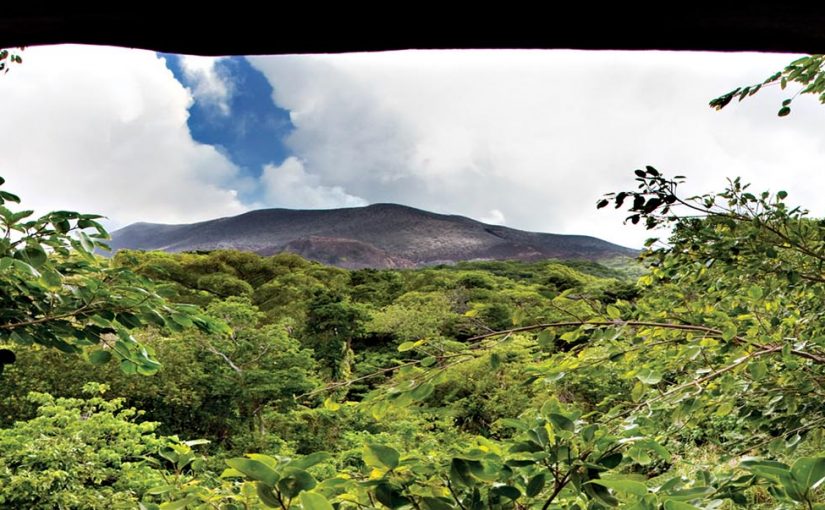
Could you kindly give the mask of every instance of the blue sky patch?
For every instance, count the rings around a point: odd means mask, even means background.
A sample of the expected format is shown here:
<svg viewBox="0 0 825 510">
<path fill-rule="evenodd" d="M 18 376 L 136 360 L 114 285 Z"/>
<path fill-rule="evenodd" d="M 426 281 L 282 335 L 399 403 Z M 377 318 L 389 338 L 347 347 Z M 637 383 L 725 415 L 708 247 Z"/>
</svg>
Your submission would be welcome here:
<svg viewBox="0 0 825 510">
<path fill-rule="evenodd" d="M 272 99 L 272 87 L 266 78 L 243 57 L 229 57 L 215 63 L 217 74 L 228 81 L 230 93 L 227 99 L 229 109 L 228 114 L 223 114 L 213 103 L 196 99 L 189 110 L 188 125 L 193 139 L 200 143 L 212 145 L 222 151 L 230 160 L 241 168 L 242 175 L 257 178 L 261 175 L 263 165 L 270 163 L 281 164 L 291 153 L 283 141 L 295 129 L 289 118 L 289 112 L 276 106 Z M 167 66 L 179 82 L 190 88 L 195 88 L 183 71 L 180 56 L 172 54 L 161 54 L 166 60 Z"/>
</svg>

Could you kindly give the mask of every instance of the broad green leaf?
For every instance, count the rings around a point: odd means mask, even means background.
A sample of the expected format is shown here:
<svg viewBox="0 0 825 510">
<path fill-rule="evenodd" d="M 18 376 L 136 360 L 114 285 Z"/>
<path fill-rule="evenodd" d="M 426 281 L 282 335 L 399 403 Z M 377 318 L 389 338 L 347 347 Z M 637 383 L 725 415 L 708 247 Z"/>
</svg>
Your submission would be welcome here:
<svg viewBox="0 0 825 510">
<path fill-rule="evenodd" d="M 575 430 L 575 426 L 574 422 L 565 416 L 555 413 L 550 413 L 548 417 L 554 428 L 558 430 L 570 431 L 571 432 Z"/>
<path fill-rule="evenodd" d="M 232 458 L 225 461 L 230 467 L 239 471 L 253 480 L 261 482 L 270 487 L 274 487 L 280 479 L 280 475 L 273 469 L 260 461 L 246 458 Z"/>
<path fill-rule="evenodd" d="M 546 481 L 544 473 L 539 473 L 531 478 L 527 484 L 526 489 L 526 495 L 529 497 L 535 497 L 541 492 L 544 487 Z"/>
<path fill-rule="evenodd" d="M 314 453 L 292 460 L 285 466 L 301 469 L 306 469 L 331 458 L 331 455 L 327 452 L 314 452 Z"/>
<path fill-rule="evenodd" d="M 606 456 L 599 459 L 599 464 L 607 468 L 608 469 L 612 469 L 622 463 L 622 459 L 623 457 L 621 453 L 617 452 Z"/>
<path fill-rule="evenodd" d="M 325 496 L 318 493 L 310 492 L 303 492 L 300 497 L 300 500 L 304 510 L 333 510 L 332 506 Z"/>
<path fill-rule="evenodd" d="M 386 446 L 375 444 L 367 444 L 364 448 L 363 459 L 368 466 L 382 468 L 390 470 L 398 467 L 400 456 L 398 452 L 394 449 Z"/>
<path fill-rule="evenodd" d="M 425 382 L 420 384 L 410 392 L 411 395 L 414 400 L 420 401 L 424 400 L 432 394 L 434 390 L 434 386 L 429 382 Z"/>
<path fill-rule="evenodd" d="M 505 497 L 513 501 L 517 500 L 521 496 L 521 492 L 515 487 L 507 485 L 495 485 L 491 491 L 495 494 Z"/>
<path fill-rule="evenodd" d="M 163 494 L 171 491 L 177 488 L 173 485 L 167 485 L 163 485 L 154 487 L 147 490 L 145 494 L 153 494 L 151 495 Z"/>
<path fill-rule="evenodd" d="M 705 486 L 699 486 L 686 489 L 676 490 L 671 491 L 668 493 L 668 497 L 673 500 L 687 501 L 704 498 L 715 493 L 716 491 L 713 487 Z"/>
<path fill-rule="evenodd" d="M 97 350 L 89 353 L 89 361 L 94 365 L 102 365 L 108 363 L 112 359 L 112 355 L 110 351 L 106 350 Z"/>
<path fill-rule="evenodd" d="M 22 260 L 14 259 L 13 264 L 15 268 L 25 273 L 34 278 L 40 278 L 40 273 L 31 265 L 27 263 Z"/>
<path fill-rule="evenodd" d="M 789 466 L 783 463 L 772 461 L 766 461 L 754 459 L 750 459 L 741 462 L 740 466 L 756 475 L 768 479 L 777 483 L 780 481 L 780 477 L 790 472 Z"/>
<path fill-rule="evenodd" d="M 796 481 L 806 490 L 816 489 L 825 479 L 825 457 L 804 457 L 795 461 L 791 468 L 791 474 Z"/>
<path fill-rule="evenodd" d="M 317 481 L 307 472 L 301 469 L 288 468 L 284 468 L 281 474 L 282 478 L 278 481 L 277 486 L 281 493 L 287 497 L 291 498 L 295 497 L 303 491 L 309 490 L 313 488 L 317 485 Z"/>
<path fill-rule="evenodd" d="M 782 486 L 788 496 L 796 501 L 801 502 L 805 501 L 805 497 L 806 489 L 788 472 L 779 475 L 779 479 Z"/>
<path fill-rule="evenodd" d="M 395 509 L 409 504 L 410 500 L 406 497 L 395 487 L 387 483 L 382 483 L 377 485 L 374 491 L 376 499 L 381 503 L 391 509 Z"/>
<path fill-rule="evenodd" d="M 588 482 L 589 483 L 597 484 L 608 488 L 617 491 L 635 495 L 638 496 L 643 496 L 647 494 L 648 490 L 645 484 L 637 481 L 626 479 L 595 479 Z"/>
<path fill-rule="evenodd" d="M 453 510 L 454 508 L 452 500 L 444 498 L 426 497 L 426 496 L 422 498 L 423 507 L 427 510 Z"/>
<path fill-rule="evenodd" d="M 648 368 L 643 368 L 637 372 L 636 377 L 638 380 L 644 384 L 651 385 L 657 384 L 662 380 L 662 376 L 661 372 Z"/>
<path fill-rule="evenodd" d="M 256 492 L 260 500 L 267 506 L 273 508 L 281 508 L 281 502 L 279 501 L 272 488 L 260 482 L 256 482 L 255 486 L 256 488 Z"/>
</svg>

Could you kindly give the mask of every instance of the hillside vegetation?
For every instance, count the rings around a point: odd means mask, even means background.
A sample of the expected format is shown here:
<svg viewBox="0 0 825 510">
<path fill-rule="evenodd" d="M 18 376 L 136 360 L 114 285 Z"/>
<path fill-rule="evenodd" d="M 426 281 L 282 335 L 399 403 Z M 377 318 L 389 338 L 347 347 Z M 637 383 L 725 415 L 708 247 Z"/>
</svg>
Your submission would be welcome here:
<svg viewBox="0 0 825 510">
<path fill-rule="evenodd" d="M 121 250 L 111 260 L 97 256 L 109 237 L 96 216 L 59 210 L 40 217 L 15 207 L 20 198 L 0 189 L 0 389 L 0 508 L 72 508 L 350 510 L 599 510 L 616 507 L 645 510 L 825 508 L 825 221 L 788 202 L 787 192 L 756 192 L 735 178 L 721 192 L 688 198 L 678 193 L 682 177 L 668 178 L 650 166 L 635 171 L 634 188 L 605 196 L 597 205 L 628 209 L 630 224 L 668 228 L 668 240 L 649 239 L 641 266 L 611 267 L 588 261 L 473 262 L 415 269 L 344 269 L 311 262 L 289 252 L 268 256 L 228 249 L 188 254 Z M 797 60 L 763 84 L 797 82 L 825 100 L 824 59 L 816 55 Z M 760 88 L 737 89 L 711 103 L 719 108 Z M 790 112 L 787 99 L 778 115 Z"/>
</svg>

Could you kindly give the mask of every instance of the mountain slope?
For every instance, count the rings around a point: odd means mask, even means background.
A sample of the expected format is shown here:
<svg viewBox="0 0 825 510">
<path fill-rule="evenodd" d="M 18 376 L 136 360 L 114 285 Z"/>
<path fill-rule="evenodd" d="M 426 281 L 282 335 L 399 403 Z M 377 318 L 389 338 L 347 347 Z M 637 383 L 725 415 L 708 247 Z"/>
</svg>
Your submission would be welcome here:
<svg viewBox="0 0 825 510">
<path fill-rule="evenodd" d="M 551 258 L 596 260 L 617 256 L 633 256 L 638 252 L 593 237 L 526 232 L 505 227 L 485 224 L 462 216 L 437 214 L 409 207 L 391 204 L 376 204 L 365 207 L 323 210 L 264 209 L 237 216 L 183 225 L 136 223 L 112 233 L 112 249 L 129 249 L 177 251 L 232 249 L 268 254 L 290 251 L 317 261 L 349 268 L 372 267 L 409 267 L 478 259 L 505 259 L 532 260 Z"/>
</svg>

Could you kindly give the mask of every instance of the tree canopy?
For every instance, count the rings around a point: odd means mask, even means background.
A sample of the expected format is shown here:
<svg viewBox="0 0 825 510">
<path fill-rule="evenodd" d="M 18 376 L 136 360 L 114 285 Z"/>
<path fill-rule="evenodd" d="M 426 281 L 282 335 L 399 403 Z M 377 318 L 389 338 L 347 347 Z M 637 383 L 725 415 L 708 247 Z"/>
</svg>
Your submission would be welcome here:
<svg viewBox="0 0 825 510">
<path fill-rule="evenodd" d="M 20 203 L 19 196 L 0 188 L 0 288 L 0 341 L 24 345 L 36 344 L 57 349 L 69 354 L 84 354 L 95 364 L 105 363 L 114 356 L 124 372 L 147 374 L 155 373 L 160 365 L 149 350 L 135 339 L 132 330 L 148 325 L 178 330 L 193 326 L 208 332 L 227 331 L 226 327 L 201 315 L 195 307 L 168 303 L 149 279 L 98 255 L 96 250 L 107 250 L 108 233 L 99 222 L 100 216 L 69 211 L 55 211 L 35 218 L 32 210 L 14 211 L 8 207 Z M 13 352 L 4 349 L 1 362 L 13 362 Z M 0 187 L 6 182 L 0 177 Z"/>
</svg>

